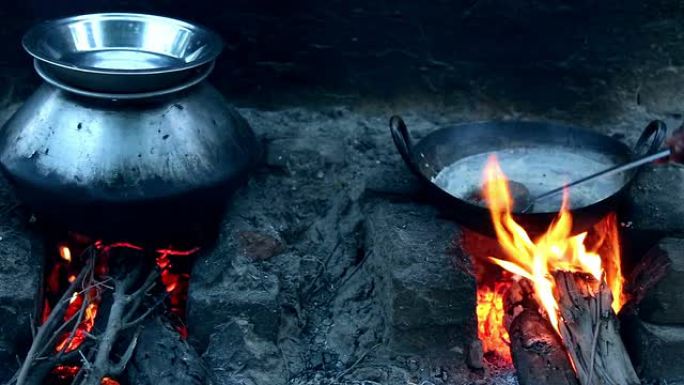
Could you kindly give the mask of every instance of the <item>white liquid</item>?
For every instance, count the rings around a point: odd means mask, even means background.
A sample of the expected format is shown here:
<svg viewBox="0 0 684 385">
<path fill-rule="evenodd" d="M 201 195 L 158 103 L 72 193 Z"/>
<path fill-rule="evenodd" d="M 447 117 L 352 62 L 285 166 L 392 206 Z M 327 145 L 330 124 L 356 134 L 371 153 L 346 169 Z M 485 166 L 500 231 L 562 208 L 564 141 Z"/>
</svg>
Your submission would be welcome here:
<svg viewBox="0 0 684 385">
<path fill-rule="evenodd" d="M 515 148 L 495 152 L 501 168 L 509 180 L 524 184 L 530 192 L 530 198 L 610 167 L 614 165 L 614 161 L 603 155 L 593 152 L 561 147 L 541 148 Z M 473 199 L 481 189 L 484 180 L 483 173 L 487 160 L 492 153 L 484 153 L 463 158 L 442 169 L 432 181 L 438 186 L 450 194 L 460 199 L 466 200 L 474 204 L 482 204 Z M 584 207 L 608 197 L 617 192 L 624 184 L 624 174 L 617 174 L 578 185 L 570 188 L 570 207 L 575 208 Z M 559 210 L 562 199 L 562 193 L 535 202 L 532 212 L 553 212 Z"/>
</svg>

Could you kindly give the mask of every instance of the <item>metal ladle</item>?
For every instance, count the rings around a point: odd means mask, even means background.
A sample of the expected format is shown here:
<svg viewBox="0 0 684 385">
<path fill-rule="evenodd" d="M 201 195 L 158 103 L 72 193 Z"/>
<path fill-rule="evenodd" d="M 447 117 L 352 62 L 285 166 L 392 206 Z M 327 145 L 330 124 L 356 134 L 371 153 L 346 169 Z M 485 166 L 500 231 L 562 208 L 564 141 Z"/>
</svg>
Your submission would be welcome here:
<svg viewBox="0 0 684 385">
<path fill-rule="evenodd" d="M 568 188 L 581 184 L 592 181 L 599 178 L 605 177 L 627 171 L 648 163 L 668 157 L 671 153 L 670 149 L 665 149 L 654 154 L 645 156 L 621 165 L 617 165 L 582 178 L 560 187 L 548 191 L 527 199 L 529 199 L 521 213 L 528 213 L 534 206 L 535 202 L 555 195 L 563 191 Z"/>
</svg>

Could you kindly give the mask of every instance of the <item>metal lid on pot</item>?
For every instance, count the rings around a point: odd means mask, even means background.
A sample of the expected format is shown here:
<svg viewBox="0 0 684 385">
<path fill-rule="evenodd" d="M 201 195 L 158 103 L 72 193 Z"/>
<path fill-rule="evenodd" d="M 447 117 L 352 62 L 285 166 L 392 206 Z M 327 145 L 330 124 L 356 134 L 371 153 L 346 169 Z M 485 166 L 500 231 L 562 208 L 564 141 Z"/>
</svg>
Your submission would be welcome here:
<svg viewBox="0 0 684 385">
<path fill-rule="evenodd" d="M 206 71 L 222 50 L 222 40 L 216 33 L 194 24 L 166 17 L 127 13 L 105 13 L 78 16 L 43 22 L 30 29 L 25 35 L 22 42 L 26 51 L 40 62 L 41 76 L 46 79 L 45 74 L 55 83 L 90 92 L 110 94 L 124 94 L 147 93 L 173 88 L 190 81 Z"/>
</svg>

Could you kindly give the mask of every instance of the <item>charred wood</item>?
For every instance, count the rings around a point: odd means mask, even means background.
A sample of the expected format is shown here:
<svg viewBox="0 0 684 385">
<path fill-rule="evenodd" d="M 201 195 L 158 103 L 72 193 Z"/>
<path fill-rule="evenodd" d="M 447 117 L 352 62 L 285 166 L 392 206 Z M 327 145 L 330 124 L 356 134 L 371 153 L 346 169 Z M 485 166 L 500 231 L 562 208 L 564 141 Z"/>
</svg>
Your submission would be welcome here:
<svg viewBox="0 0 684 385">
<path fill-rule="evenodd" d="M 74 382 L 83 385 L 99 385 L 104 377 L 121 375 L 132 357 L 137 345 L 141 324 L 152 312 L 159 302 L 155 301 L 149 306 L 143 306 L 145 298 L 150 296 L 152 289 L 157 285 L 158 271 L 142 258 L 139 251 L 125 248 L 111 250 L 109 271 L 111 300 L 104 331 L 95 337 L 95 345 L 90 353 L 94 356 L 92 362 L 85 361 Z M 122 354 L 115 360 L 112 356 L 112 351 L 117 343 L 123 343 L 125 348 Z M 133 329 L 132 333 L 126 332 Z"/>
<path fill-rule="evenodd" d="M 509 333 L 511 340 L 511 353 L 516 369 L 518 379 L 521 385 L 545 385 L 549 384 L 560 385 L 574 385 L 578 384 L 575 374 L 571 366 L 566 352 L 560 339 L 547 320 L 534 310 L 524 310 L 512 321 Z"/>
<path fill-rule="evenodd" d="M 518 379 L 521 385 L 544 385 L 548 384 L 569 385 L 577 385 L 578 383 L 567 354 L 559 337 L 547 319 L 540 314 L 534 298 L 533 290 L 528 280 L 523 279 L 512 284 L 506 297 L 504 303 L 507 319 L 506 326 L 509 332 L 511 354 L 517 373 Z"/>
<path fill-rule="evenodd" d="M 31 346 L 21 366 L 9 384 L 25 385 L 42 384 L 44 379 L 54 366 L 67 361 L 75 356 L 74 352 L 67 354 L 60 353 L 51 355 L 51 350 L 58 337 L 70 327 L 73 333 L 78 325 L 78 320 L 83 312 L 81 311 L 63 323 L 63 317 L 72 295 L 80 291 L 87 291 L 90 285 L 89 278 L 92 274 L 95 259 L 90 258 L 78 276 L 61 297 L 43 324 L 38 327 Z"/>
</svg>

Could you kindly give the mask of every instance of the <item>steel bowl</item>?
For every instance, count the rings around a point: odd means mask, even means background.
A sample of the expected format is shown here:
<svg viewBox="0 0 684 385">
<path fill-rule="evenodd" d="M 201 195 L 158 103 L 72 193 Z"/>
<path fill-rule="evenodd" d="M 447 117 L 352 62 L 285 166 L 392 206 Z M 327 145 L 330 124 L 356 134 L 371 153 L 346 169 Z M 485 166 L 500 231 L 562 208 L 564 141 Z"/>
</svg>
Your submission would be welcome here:
<svg viewBox="0 0 684 385">
<path fill-rule="evenodd" d="M 210 62 L 198 67 L 192 69 L 193 75 L 189 77 L 185 80 L 167 88 L 160 88 L 152 91 L 134 92 L 119 93 L 113 92 L 102 92 L 74 87 L 61 79 L 54 73 L 53 68 L 41 61 L 34 59 L 34 68 L 36 72 L 44 81 L 53 86 L 77 95 L 101 99 L 118 100 L 124 100 L 152 98 L 167 95 L 181 91 L 194 86 L 205 80 L 214 68 L 215 62 Z"/>
<path fill-rule="evenodd" d="M 197 68 L 215 60 L 222 50 L 222 40 L 216 33 L 194 24 L 170 18 L 143 14 L 121 13 L 105 13 L 78 16 L 43 22 L 33 27 L 25 34 L 22 43 L 28 53 L 44 64 L 43 68 L 51 73 L 52 77 L 74 88 L 105 93 L 139 93 L 171 88 L 197 75 Z"/>
</svg>

